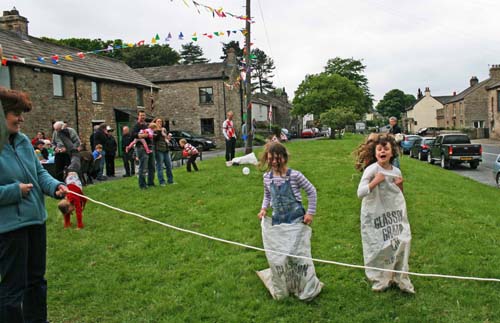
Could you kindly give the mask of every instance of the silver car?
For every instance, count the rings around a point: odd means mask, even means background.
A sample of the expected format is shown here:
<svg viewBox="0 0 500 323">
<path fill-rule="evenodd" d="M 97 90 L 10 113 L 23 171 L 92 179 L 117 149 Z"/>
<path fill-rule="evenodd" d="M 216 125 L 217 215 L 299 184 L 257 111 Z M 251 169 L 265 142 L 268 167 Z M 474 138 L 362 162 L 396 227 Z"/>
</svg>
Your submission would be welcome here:
<svg viewBox="0 0 500 323">
<path fill-rule="evenodd" d="M 500 155 L 498 155 L 494 163 L 493 168 L 493 175 L 496 182 L 498 188 L 500 188 Z"/>
</svg>

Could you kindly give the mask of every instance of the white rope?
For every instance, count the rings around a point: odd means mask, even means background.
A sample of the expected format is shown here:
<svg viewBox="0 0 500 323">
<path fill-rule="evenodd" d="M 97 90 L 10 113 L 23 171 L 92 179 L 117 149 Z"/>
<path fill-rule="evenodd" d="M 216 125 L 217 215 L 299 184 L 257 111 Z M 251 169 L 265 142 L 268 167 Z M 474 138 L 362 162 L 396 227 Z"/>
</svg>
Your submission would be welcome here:
<svg viewBox="0 0 500 323">
<path fill-rule="evenodd" d="M 154 223 L 182 232 L 191 234 L 212 240 L 263 252 L 268 252 L 290 257 L 314 261 L 314 262 L 330 264 L 351 268 L 362 269 L 369 269 L 388 272 L 424 277 L 433 277 L 466 280 L 500 282 L 500 279 L 462 276 L 438 274 L 430 274 L 395 270 L 366 266 L 351 264 L 340 262 L 295 255 L 289 254 L 283 252 L 261 248 L 212 236 L 194 231 L 177 227 L 172 225 L 155 220 L 136 213 L 124 210 L 90 198 L 72 191 L 68 191 L 75 195 L 86 199 L 92 202 L 123 213 L 135 216 L 144 220 Z"/>
</svg>

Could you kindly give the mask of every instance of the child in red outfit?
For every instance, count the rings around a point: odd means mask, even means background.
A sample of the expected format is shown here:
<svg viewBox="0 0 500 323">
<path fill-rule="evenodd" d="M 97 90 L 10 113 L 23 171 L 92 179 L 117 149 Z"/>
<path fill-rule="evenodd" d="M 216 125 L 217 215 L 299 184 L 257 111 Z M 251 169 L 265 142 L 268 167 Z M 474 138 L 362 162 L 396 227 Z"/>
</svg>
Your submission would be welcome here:
<svg viewBox="0 0 500 323">
<path fill-rule="evenodd" d="M 67 187 L 69 191 L 66 195 L 64 199 L 59 202 L 58 206 L 64 217 L 64 228 L 68 228 L 72 226 L 71 225 L 70 217 L 73 211 L 75 211 L 77 220 L 77 229 L 84 229 L 83 220 L 83 212 L 86 203 L 86 199 L 71 193 L 74 192 L 84 196 L 82 189 L 82 184 L 76 172 L 69 172 L 66 178 L 65 182 Z"/>
<path fill-rule="evenodd" d="M 191 164 L 194 169 L 194 170 L 198 172 L 198 168 L 196 164 L 196 159 L 199 155 L 199 151 L 193 146 L 187 142 L 185 138 L 179 140 L 179 144 L 182 149 L 183 147 L 183 153 L 182 151 L 183 157 L 184 157 L 188 158 L 187 165 L 187 171 L 191 173 Z"/>
</svg>

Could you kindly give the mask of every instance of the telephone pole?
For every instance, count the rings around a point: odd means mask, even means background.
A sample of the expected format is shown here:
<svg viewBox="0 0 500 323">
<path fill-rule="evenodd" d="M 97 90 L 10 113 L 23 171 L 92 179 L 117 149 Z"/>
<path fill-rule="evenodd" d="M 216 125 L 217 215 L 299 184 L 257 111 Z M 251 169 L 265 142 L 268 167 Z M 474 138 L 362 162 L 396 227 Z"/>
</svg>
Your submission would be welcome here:
<svg viewBox="0 0 500 323">
<path fill-rule="evenodd" d="M 248 154 L 252 152 L 253 148 L 252 117 L 251 90 L 251 61 L 250 57 L 251 53 L 251 18 L 251 0 L 246 0 L 246 22 L 245 49 L 246 53 L 245 58 L 246 68 L 245 72 L 246 72 L 245 94 L 246 114 L 246 119 L 247 139 L 245 149 L 245 154 Z"/>
</svg>

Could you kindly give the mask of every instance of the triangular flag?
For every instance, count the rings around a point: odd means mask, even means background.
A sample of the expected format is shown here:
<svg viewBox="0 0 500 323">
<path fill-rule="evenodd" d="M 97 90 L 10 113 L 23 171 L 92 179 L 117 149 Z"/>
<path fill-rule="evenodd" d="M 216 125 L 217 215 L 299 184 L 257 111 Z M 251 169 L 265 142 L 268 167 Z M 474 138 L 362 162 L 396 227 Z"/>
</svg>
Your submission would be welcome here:
<svg viewBox="0 0 500 323">
<path fill-rule="evenodd" d="M 181 31 L 178 37 L 179 40 L 183 40 L 184 37 L 182 32 Z"/>
<path fill-rule="evenodd" d="M 243 29 L 241 30 L 242 34 L 246 36 L 247 32 L 248 33 L 246 29 Z"/>
<path fill-rule="evenodd" d="M 206 36 L 209 38 L 212 39 L 213 37 L 214 36 L 210 34 Z"/>
<path fill-rule="evenodd" d="M 219 36 L 219 32 L 214 32 L 213 34 L 217 36 Z"/>
<path fill-rule="evenodd" d="M 113 51 L 114 49 L 112 45 L 108 45 L 106 51 Z"/>
<path fill-rule="evenodd" d="M 4 57 L 2 57 L 1 62 L 3 66 L 6 66 L 7 64 L 7 59 Z"/>
<path fill-rule="evenodd" d="M 113 48 L 116 49 L 120 49 L 126 47 L 126 44 L 122 45 L 117 45 Z"/>
<path fill-rule="evenodd" d="M 52 57 L 51 55 L 51 60 L 53 64 L 58 64 L 59 58 L 59 56 L 57 55 L 53 55 Z"/>
<path fill-rule="evenodd" d="M 227 32 L 226 32 L 228 36 L 229 37 L 231 33 L 230 29 L 229 31 L 228 29 Z"/>
<path fill-rule="evenodd" d="M 82 59 L 85 58 L 85 54 L 83 52 L 79 52 L 78 51 L 77 56 Z"/>
<path fill-rule="evenodd" d="M 72 55 L 68 55 L 64 56 L 65 60 L 69 61 L 73 61 L 72 57 L 70 56 Z"/>
<path fill-rule="evenodd" d="M 196 31 L 194 34 L 193 32 L 192 39 L 193 41 L 197 41 L 198 37 L 197 39 Z"/>
<path fill-rule="evenodd" d="M 143 46 L 145 42 L 145 40 L 142 40 L 138 42 L 137 45 L 138 46 Z"/>
<path fill-rule="evenodd" d="M 156 44 L 156 39 L 153 37 L 151 41 L 152 44 Z"/>
<path fill-rule="evenodd" d="M 156 34 L 155 39 L 156 41 L 160 40 L 160 38 L 158 34 Z"/>
<path fill-rule="evenodd" d="M 165 39 L 166 42 L 170 41 L 172 38 L 172 36 L 170 32 L 169 32 L 166 38 Z"/>
<path fill-rule="evenodd" d="M 220 31 L 222 32 L 219 32 L 219 35 L 222 36 L 224 35 L 224 32 Z"/>
<path fill-rule="evenodd" d="M 250 59 L 257 59 L 257 56 L 255 54 L 251 54 L 250 57 Z"/>
</svg>

